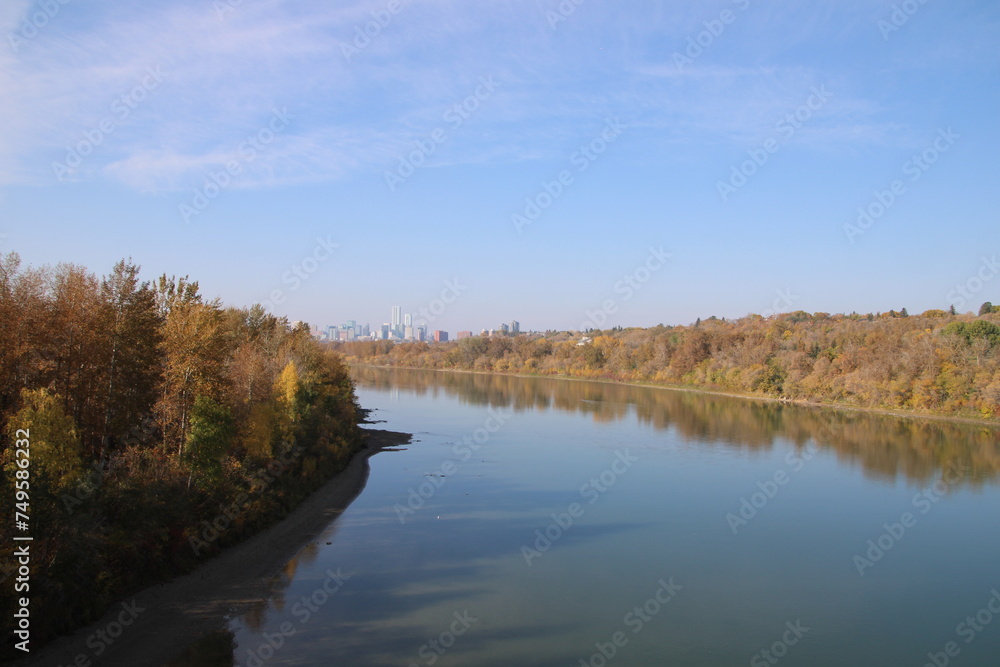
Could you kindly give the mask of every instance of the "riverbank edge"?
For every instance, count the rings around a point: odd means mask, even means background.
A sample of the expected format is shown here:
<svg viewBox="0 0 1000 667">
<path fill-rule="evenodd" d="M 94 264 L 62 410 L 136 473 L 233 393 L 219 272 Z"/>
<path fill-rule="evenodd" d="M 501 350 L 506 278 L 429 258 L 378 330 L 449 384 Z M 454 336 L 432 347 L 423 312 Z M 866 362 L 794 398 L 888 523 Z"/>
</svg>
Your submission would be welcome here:
<svg viewBox="0 0 1000 667">
<path fill-rule="evenodd" d="M 344 512 L 365 488 L 370 470 L 369 459 L 376 454 L 412 442 L 412 434 L 364 428 L 365 444 L 342 470 L 306 498 L 280 521 L 226 550 L 189 573 L 147 588 L 115 605 L 98 621 L 54 641 L 11 664 L 15 667 L 42 665 L 113 667 L 118 665 L 159 667 L 207 632 L 217 627 L 220 618 L 266 597 L 270 581 L 296 553 L 310 543 Z M 94 636 L 118 621 L 126 607 L 131 610 L 139 610 L 120 636 L 108 644 Z M 96 647 L 103 649 L 98 656 Z"/>
<path fill-rule="evenodd" d="M 795 399 L 747 394 L 690 385 L 659 384 L 595 378 L 583 378 L 559 374 L 536 374 L 437 368 L 357 363 L 351 357 L 343 356 L 349 367 L 365 367 L 389 370 L 411 370 L 527 378 L 590 382 L 710 395 L 814 408 L 825 408 L 915 419 L 925 419 L 1000 428 L 1000 417 L 991 419 L 909 410 L 867 407 L 831 401 L 827 402 L 802 399 Z"/>
</svg>

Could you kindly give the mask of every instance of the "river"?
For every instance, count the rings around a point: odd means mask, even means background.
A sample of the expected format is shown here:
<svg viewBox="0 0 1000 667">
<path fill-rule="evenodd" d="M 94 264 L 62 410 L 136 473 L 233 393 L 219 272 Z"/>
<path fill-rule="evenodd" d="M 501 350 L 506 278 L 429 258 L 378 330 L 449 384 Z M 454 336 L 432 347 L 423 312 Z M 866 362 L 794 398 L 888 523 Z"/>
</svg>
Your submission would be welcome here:
<svg viewBox="0 0 1000 667">
<path fill-rule="evenodd" d="M 321 538 L 305 546 L 274 583 L 271 596 L 189 649 L 177 665 L 526 666 L 914 665 L 996 666 L 1000 650 L 1000 450 L 996 429 L 979 425 L 789 405 L 671 390 L 553 379 L 359 368 L 354 371 L 360 403 L 386 428 L 415 434 L 411 446 L 373 456 L 367 488 Z"/>
</svg>

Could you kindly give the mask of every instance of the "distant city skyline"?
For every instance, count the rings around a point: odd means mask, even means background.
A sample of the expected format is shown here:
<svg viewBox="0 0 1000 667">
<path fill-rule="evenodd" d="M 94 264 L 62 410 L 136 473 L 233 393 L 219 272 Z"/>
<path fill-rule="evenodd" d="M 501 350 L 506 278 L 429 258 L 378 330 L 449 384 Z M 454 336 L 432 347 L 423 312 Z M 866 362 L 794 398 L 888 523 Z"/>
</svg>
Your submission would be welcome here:
<svg viewBox="0 0 1000 667">
<path fill-rule="evenodd" d="M 338 324 L 320 324 L 303 320 L 291 320 L 295 322 L 303 322 L 309 325 L 314 335 L 322 340 L 339 341 L 372 340 L 421 341 L 445 342 L 475 335 L 517 335 L 522 332 L 519 320 L 503 322 L 494 327 L 484 328 L 476 332 L 469 330 L 459 331 L 431 328 L 426 320 L 419 318 L 414 321 L 412 313 L 405 312 L 401 306 L 391 306 L 389 321 L 377 324 L 350 319 Z"/>
</svg>

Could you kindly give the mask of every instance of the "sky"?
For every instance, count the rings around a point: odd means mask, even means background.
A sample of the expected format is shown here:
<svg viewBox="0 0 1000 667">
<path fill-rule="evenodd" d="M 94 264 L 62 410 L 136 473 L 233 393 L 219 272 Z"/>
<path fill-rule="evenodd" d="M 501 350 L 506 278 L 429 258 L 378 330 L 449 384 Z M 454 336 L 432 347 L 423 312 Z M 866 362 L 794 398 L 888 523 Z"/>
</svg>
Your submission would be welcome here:
<svg viewBox="0 0 1000 667">
<path fill-rule="evenodd" d="M 983 301 L 1000 302 L 997 163 L 1000 145 L 1000 5 L 993 0 L 610 1 L 592 0 L 342 0 L 167 0 L 150 4 L 114 0 L 3 0 L 0 20 L 0 251 L 18 253 L 25 265 L 81 264 L 102 276 L 122 257 L 141 265 L 143 278 L 189 274 L 205 295 L 239 307 L 262 302 L 275 314 L 321 326 L 352 320 L 380 325 L 397 304 L 433 330 L 479 330 L 517 319 L 524 330 L 686 324 L 701 318 L 803 310 L 837 313 L 944 308 L 975 311 Z"/>
</svg>

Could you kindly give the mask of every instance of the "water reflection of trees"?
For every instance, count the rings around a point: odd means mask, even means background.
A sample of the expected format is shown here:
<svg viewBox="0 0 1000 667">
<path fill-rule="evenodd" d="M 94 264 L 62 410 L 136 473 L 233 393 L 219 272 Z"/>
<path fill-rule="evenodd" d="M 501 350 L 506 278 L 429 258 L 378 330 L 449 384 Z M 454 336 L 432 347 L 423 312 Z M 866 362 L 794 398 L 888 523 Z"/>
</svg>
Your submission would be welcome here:
<svg viewBox="0 0 1000 667">
<path fill-rule="evenodd" d="M 236 664 L 235 657 L 236 644 L 233 632 L 224 626 L 205 634 L 200 637 L 174 658 L 165 664 L 165 667 L 231 667 Z"/>
<path fill-rule="evenodd" d="M 971 487 L 994 481 L 1000 468 L 999 429 L 989 426 L 751 400 L 693 392 L 605 383 L 500 375 L 359 367 L 352 370 L 359 386 L 456 397 L 462 404 L 502 407 L 516 411 L 532 409 L 554 409 L 585 414 L 600 422 L 615 422 L 633 414 L 642 422 L 660 430 L 672 429 L 683 439 L 704 444 L 753 450 L 772 448 L 778 438 L 804 448 L 809 443 L 835 451 L 840 460 L 861 466 L 867 475 L 892 481 L 901 476 L 911 482 L 926 483 L 938 478 L 946 469 Z"/>
<path fill-rule="evenodd" d="M 333 523 L 319 536 L 312 539 L 297 552 L 283 567 L 279 572 L 262 583 L 263 588 L 260 596 L 236 604 L 241 613 L 239 619 L 247 629 L 258 635 L 267 629 L 270 618 L 283 611 L 287 605 L 286 593 L 289 586 L 294 580 L 299 566 L 312 564 L 319 555 L 321 541 L 330 542 L 337 528 Z M 185 650 L 168 663 L 165 667 L 230 667 L 237 664 L 237 652 L 239 648 L 233 631 L 225 621 L 223 626 L 209 631 L 190 644 Z"/>
</svg>

